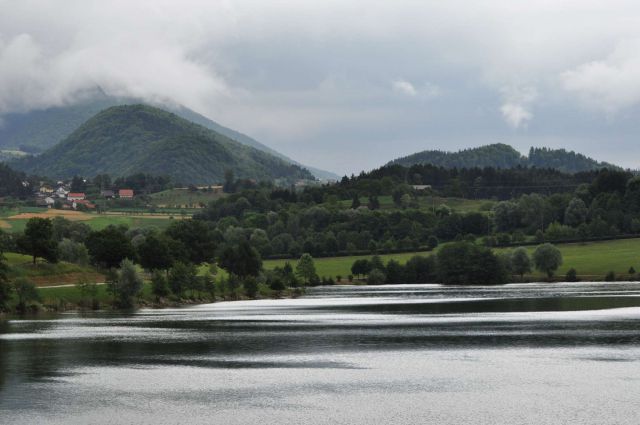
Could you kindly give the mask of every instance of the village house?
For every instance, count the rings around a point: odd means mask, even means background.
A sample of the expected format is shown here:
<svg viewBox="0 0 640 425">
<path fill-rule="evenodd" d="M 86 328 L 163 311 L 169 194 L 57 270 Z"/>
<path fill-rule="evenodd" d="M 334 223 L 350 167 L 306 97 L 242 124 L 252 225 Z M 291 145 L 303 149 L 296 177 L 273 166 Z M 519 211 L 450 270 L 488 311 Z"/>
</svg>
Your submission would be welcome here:
<svg viewBox="0 0 640 425">
<path fill-rule="evenodd" d="M 119 198 L 122 199 L 133 199 L 134 195 L 134 191 L 131 189 L 120 189 L 118 193 Z"/>
<path fill-rule="evenodd" d="M 55 192 L 53 188 L 47 185 L 42 185 L 39 189 L 40 194 L 47 195 L 52 194 Z"/>
<path fill-rule="evenodd" d="M 59 186 L 55 193 L 59 198 L 66 198 L 66 197 L 69 192 L 68 190 L 61 186 L 60 188 Z"/>
<path fill-rule="evenodd" d="M 115 194 L 113 190 L 102 190 L 101 192 L 101 196 L 104 198 L 108 198 L 108 199 L 116 197 L 115 196 Z"/>
<path fill-rule="evenodd" d="M 67 200 L 72 201 L 84 200 L 86 198 L 85 193 L 80 192 L 78 193 L 74 193 L 72 192 L 67 194 Z"/>
<path fill-rule="evenodd" d="M 55 203 L 55 199 L 52 197 L 46 197 L 44 200 L 45 204 L 48 208 L 52 208 Z"/>
<path fill-rule="evenodd" d="M 414 190 L 422 191 L 427 190 L 429 190 L 433 187 L 430 185 L 414 185 L 412 186 Z"/>
</svg>

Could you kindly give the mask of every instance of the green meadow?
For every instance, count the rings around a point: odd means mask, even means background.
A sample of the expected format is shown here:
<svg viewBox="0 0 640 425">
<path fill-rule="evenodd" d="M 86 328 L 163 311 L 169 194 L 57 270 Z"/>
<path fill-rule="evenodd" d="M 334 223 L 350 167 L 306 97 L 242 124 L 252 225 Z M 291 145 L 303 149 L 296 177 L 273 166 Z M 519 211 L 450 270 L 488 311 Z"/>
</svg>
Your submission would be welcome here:
<svg viewBox="0 0 640 425">
<path fill-rule="evenodd" d="M 625 275 L 631 266 L 640 272 L 640 238 L 597 242 L 563 244 L 557 244 L 563 255 L 564 263 L 556 274 L 563 277 L 570 268 L 575 268 L 579 276 L 587 279 L 596 280 L 604 277 L 607 272 L 612 271 L 619 275 Z M 350 268 L 354 261 L 361 258 L 368 258 L 372 256 L 347 256 L 339 257 L 315 258 L 316 271 L 320 276 L 333 277 L 340 275 L 345 278 L 351 273 Z M 426 252 L 411 252 L 413 253 L 390 254 L 379 255 L 385 263 L 390 259 L 394 259 L 403 264 L 414 255 L 431 255 Z M 265 269 L 272 269 L 278 266 L 282 266 L 288 261 L 295 267 L 295 260 L 267 260 L 264 264 Z M 541 278 L 542 274 L 534 272 L 531 278 Z M 535 246 L 526 247 L 530 254 L 535 250 Z M 508 249 L 497 249 L 498 252 L 508 251 Z"/>
</svg>

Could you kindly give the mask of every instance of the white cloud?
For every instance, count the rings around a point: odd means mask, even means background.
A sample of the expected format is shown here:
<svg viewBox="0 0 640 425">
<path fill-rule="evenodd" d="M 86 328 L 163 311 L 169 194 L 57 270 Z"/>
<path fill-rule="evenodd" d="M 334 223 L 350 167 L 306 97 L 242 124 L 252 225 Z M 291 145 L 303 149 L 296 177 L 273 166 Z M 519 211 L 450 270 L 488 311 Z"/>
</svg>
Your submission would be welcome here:
<svg viewBox="0 0 640 425">
<path fill-rule="evenodd" d="M 618 43 L 612 53 L 604 59 L 587 62 L 563 73 L 561 77 L 564 88 L 568 91 L 575 93 L 590 106 L 603 110 L 609 113 L 614 113 L 622 109 L 630 107 L 640 103 L 640 37 L 632 40 L 625 40 Z"/>
<path fill-rule="evenodd" d="M 503 118 L 511 127 L 516 128 L 526 127 L 533 118 L 533 114 L 531 111 L 531 106 L 538 96 L 537 91 L 534 87 L 526 86 L 524 87 L 507 87 L 502 89 L 503 99 L 503 103 L 500 108 Z"/>
<path fill-rule="evenodd" d="M 405 80 L 400 79 L 392 82 L 392 87 L 395 92 L 401 94 L 413 97 L 417 95 L 418 93 L 413 84 Z"/>
</svg>

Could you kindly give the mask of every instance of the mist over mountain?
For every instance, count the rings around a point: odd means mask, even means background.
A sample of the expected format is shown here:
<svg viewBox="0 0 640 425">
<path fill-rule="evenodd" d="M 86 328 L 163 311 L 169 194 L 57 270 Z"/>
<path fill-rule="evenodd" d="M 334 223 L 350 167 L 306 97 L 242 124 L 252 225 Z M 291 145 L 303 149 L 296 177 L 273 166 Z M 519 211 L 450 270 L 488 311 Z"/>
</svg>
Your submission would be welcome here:
<svg viewBox="0 0 640 425">
<path fill-rule="evenodd" d="M 113 106 L 129 104 L 150 103 L 131 98 L 108 96 L 98 88 L 84 95 L 81 100 L 69 105 L 53 107 L 41 110 L 34 110 L 29 112 L 4 114 L 0 118 L 0 150 L 6 150 L 4 154 L 0 153 L 0 160 L 5 160 L 13 156 L 19 156 L 17 151 L 35 154 L 39 154 L 66 138 L 86 121 L 101 111 Z M 280 158 L 287 162 L 306 168 L 317 178 L 326 180 L 339 178 L 335 173 L 304 165 L 242 133 L 224 126 L 186 107 L 172 103 L 162 104 L 161 108 L 169 111 L 185 119 L 205 127 L 245 145 L 252 147 Z M 158 103 L 149 106 L 159 107 Z"/>
</svg>

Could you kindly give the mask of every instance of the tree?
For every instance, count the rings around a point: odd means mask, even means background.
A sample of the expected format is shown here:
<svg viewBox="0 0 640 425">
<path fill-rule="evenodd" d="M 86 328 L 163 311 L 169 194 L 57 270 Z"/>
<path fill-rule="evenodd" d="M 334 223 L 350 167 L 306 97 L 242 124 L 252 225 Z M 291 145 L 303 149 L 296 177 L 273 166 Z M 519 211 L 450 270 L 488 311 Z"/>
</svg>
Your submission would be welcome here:
<svg viewBox="0 0 640 425">
<path fill-rule="evenodd" d="M 553 245 L 548 243 L 546 243 L 537 247 L 533 254 L 533 258 L 536 269 L 544 273 L 551 279 L 556 270 L 562 265 L 563 260 L 562 255 L 559 249 Z"/>
<path fill-rule="evenodd" d="M 87 246 L 91 260 L 95 264 L 108 269 L 115 268 L 121 265 L 124 259 L 135 260 L 135 252 L 130 240 L 126 235 L 126 227 L 110 225 L 99 231 L 92 232 L 87 239 Z"/>
<path fill-rule="evenodd" d="M 405 274 L 404 278 L 406 283 L 429 283 L 437 281 L 436 264 L 433 256 L 425 256 L 415 255 L 408 260 L 404 268 Z"/>
<path fill-rule="evenodd" d="M 351 205 L 351 209 L 358 209 L 361 205 L 360 199 L 358 195 L 357 194 L 353 196 L 353 197 Z"/>
<path fill-rule="evenodd" d="M 511 255 L 511 264 L 513 272 L 519 275 L 522 279 L 525 273 L 529 273 L 532 271 L 531 264 L 531 260 L 526 249 L 524 247 L 520 247 L 515 249 Z"/>
<path fill-rule="evenodd" d="M 404 277 L 404 267 L 397 261 L 391 258 L 386 265 L 386 278 L 385 283 L 390 284 L 394 284 L 403 283 Z"/>
<path fill-rule="evenodd" d="M 68 262 L 84 266 L 89 263 L 89 256 L 88 251 L 86 247 L 83 243 L 73 241 L 69 239 L 64 238 L 58 244 L 58 254 L 59 260 Z"/>
<path fill-rule="evenodd" d="M 385 283 L 386 281 L 386 277 L 385 272 L 381 270 L 376 268 L 372 270 L 371 271 L 367 278 L 367 284 L 372 285 L 380 285 Z"/>
<path fill-rule="evenodd" d="M 158 299 L 168 296 L 170 292 L 167 280 L 165 276 L 161 271 L 155 270 L 152 275 L 151 280 L 151 291 L 154 296 Z"/>
<path fill-rule="evenodd" d="M 173 256 L 169 244 L 166 237 L 153 234 L 149 234 L 137 248 L 138 257 L 140 265 L 146 270 L 152 271 L 157 270 L 165 270 L 171 267 L 173 260 Z"/>
<path fill-rule="evenodd" d="M 576 282 L 578 281 L 577 272 L 575 268 L 572 268 L 568 270 L 565 277 L 566 282 Z"/>
<path fill-rule="evenodd" d="M 224 178 L 223 191 L 226 193 L 233 193 L 235 188 L 235 183 L 234 174 L 233 170 L 227 168 L 224 172 Z"/>
<path fill-rule="evenodd" d="M 32 301 L 39 301 L 39 296 L 35 284 L 25 278 L 20 277 L 14 281 L 14 288 L 18 301 L 17 310 L 21 312 L 25 312 L 27 308 L 27 304 Z"/>
<path fill-rule="evenodd" d="M 351 270 L 352 274 L 353 274 L 359 277 L 362 275 L 366 275 L 370 272 L 372 268 L 369 260 L 365 259 L 357 259 L 352 265 Z"/>
<path fill-rule="evenodd" d="M 206 221 L 190 219 L 192 220 L 179 220 L 175 221 L 166 229 L 165 233 L 168 237 L 177 242 L 172 244 L 169 240 L 169 245 L 174 256 L 183 261 L 198 264 L 205 262 L 211 262 L 214 258 L 217 245 L 217 238 L 211 226 Z"/>
<path fill-rule="evenodd" d="M 257 276 L 262 268 L 262 261 L 260 255 L 256 249 L 252 247 L 247 241 L 243 241 L 235 246 L 226 246 L 220 256 L 219 261 L 220 266 L 224 269 L 240 278 L 244 278 L 250 276 Z"/>
<path fill-rule="evenodd" d="M 172 293 L 178 296 L 182 296 L 186 290 L 193 288 L 193 280 L 197 278 L 197 271 L 194 265 L 190 263 L 176 262 L 170 270 L 169 272 L 168 283 Z"/>
<path fill-rule="evenodd" d="M 306 253 L 300 257 L 296 266 L 296 275 L 302 279 L 304 283 L 310 283 L 317 275 L 315 266 L 313 258 L 310 254 Z"/>
<path fill-rule="evenodd" d="M 86 184 L 83 178 L 79 176 L 75 175 L 72 179 L 70 188 L 71 192 L 84 192 L 86 189 Z"/>
<path fill-rule="evenodd" d="M 21 251 L 32 256 L 34 266 L 36 263 L 37 256 L 43 258 L 49 262 L 57 262 L 57 244 L 53 237 L 52 224 L 49 219 L 35 217 L 28 220 L 23 236 L 18 237 L 17 244 Z"/>
<path fill-rule="evenodd" d="M 439 242 L 436 236 L 432 235 L 428 237 L 427 242 L 427 246 L 429 250 L 431 250 L 435 249 L 438 245 Z"/>
<path fill-rule="evenodd" d="M 6 262 L 6 259 L 0 249 L 0 311 L 5 311 L 8 307 L 8 302 L 11 297 L 11 286 L 9 281 L 8 274 L 9 268 Z"/>
<path fill-rule="evenodd" d="M 437 255 L 437 268 L 441 281 L 446 284 L 461 285 L 471 285 L 504 284 L 507 280 L 506 271 L 503 264 L 497 256 L 488 248 L 470 243 L 470 242 L 463 241 L 449 244 L 441 248 Z"/>
<path fill-rule="evenodd" d="M 133 262 L 127 258 L 121 261 L 115 288 L 115 293 L 118 305 L 123 308 L 129 308 L 134 306 L 135 302 L 134 298 L 139 294 L 143 286 L 143 282 Z"/>
<path fill-rule="evenodd" d="M 581 224 L 585 223 L 588 213 L 588 209 L 586 205 L 582 199 L 578 198 L 573 198 L 569 203 L 565 211 L 564 223 L 569 226 L 576 227 Z"/>
</svg>

